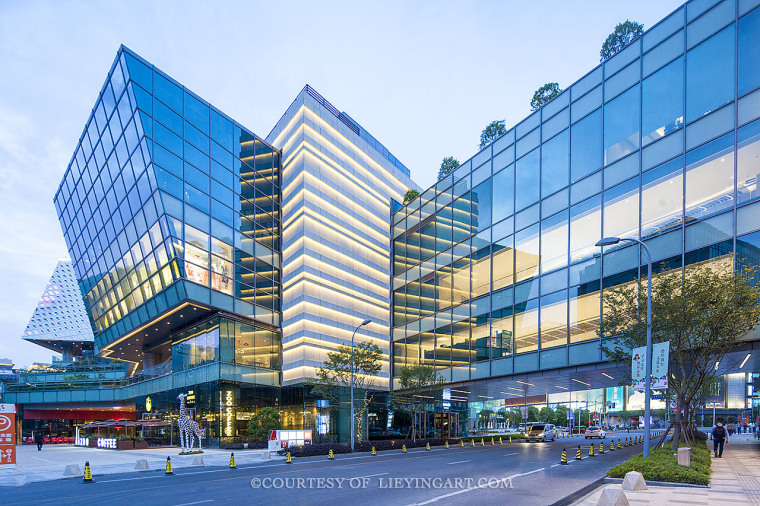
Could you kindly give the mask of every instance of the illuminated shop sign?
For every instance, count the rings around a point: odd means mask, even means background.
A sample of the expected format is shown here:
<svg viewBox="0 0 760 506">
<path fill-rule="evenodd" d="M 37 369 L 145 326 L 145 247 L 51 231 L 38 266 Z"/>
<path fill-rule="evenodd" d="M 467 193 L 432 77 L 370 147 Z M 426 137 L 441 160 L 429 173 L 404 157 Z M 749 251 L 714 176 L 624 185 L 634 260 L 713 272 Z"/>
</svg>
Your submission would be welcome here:
<svg viewBox="0 0 760 506">
<path fill-rule="evenodd" d="M 116 439 L 114 438 L 98 438 L 97 441 L 97 447 L 100 448 L 116 449 Z"/>
<path fill-rule="evenodd" d="M 220 393 L 220 406 L 222 426 L 222 431 L 225 436 L 231 437 L 235 435 L 235 424 L 234 401 L 234 394 L 232 390 L 227 390 Z"/>
<path fill-rule="evenodd" d="M 152 412 L 152 401 L 150 397 L 148 396 L 146 399 L 145 403 L 146 411 L 150 412 L 151 410 Z"/>
<path fill-rule="evenodd" d="M 86 447 L 89 446 L 89 440 L 86 438 L 80 437 L 79 427 L 77 426 L 75 429 L 75 446 L 82 446 Z"/>
</svg>

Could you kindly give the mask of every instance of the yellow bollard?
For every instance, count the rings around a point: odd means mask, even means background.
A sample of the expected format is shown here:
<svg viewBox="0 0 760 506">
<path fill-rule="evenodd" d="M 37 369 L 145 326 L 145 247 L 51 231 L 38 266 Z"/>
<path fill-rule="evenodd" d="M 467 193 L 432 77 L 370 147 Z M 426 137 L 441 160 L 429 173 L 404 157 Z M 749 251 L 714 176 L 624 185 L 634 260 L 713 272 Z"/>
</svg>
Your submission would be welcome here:
<svg viewBox="0 0 760 506">
<path fill-rule="evenodd" d="M 407 451 L 405 444 L 403 445 L 402 446 L 402 453 L 406 453 Z"/>
<path fill-rule="evenodd" d="M 446 441 L 444 447 L 445 445 L 446 450 L 447 449 L 449 448 L 449 444 L 448 441 Z"/>
<path fill-rule="evenodd" d="M 460 440 L 460 447 L 462 448 L 464 447 L 464 443 L 463 440 Z"/>
<path fill-rule="evenodd" d="M 430 446 L 429 442 L 427 443 L 426 444 L 426 451 L 430 451 Z"/>
<path fill-rule="evenodd" d="M 372 446 L 371 449 L 371 454 L 372 456 L 376 456 L 376 450 L 374 446 Z"/>
<path fill-rule="evenodd" d="M 509 437 L 509 443 L 511 444 L 512 443 L 512 439 L 510 435 Z"/>
<path fill-rule="evenodd" d="M 91 469 L 88 461 L 86 461 L 84 470 L 83 479 L 83 483 L 93 483 L 94 479 L 92 478 Z"/>
<path fill-rule="evenodd" d="M 167 459 L 165 467 L 165 475 L 172 475 L 174 474 L 172 468 L 170 457 L 167 457 Z"/>
<path fill-rule="evenodd" d="M 332 449 L 330 449 L 328 455 L 328 459 L 334 459 L 334 454 Z"/>
<path fill-rule="evenodd" d="M 567 453 L 565 448 L 563 448 L 560 464 L 567 465 L 568 465 L 567 457 Z"/>
<path fill-rule="evenodd" d="M 229 464 L 229 468 L 232 469 L 236 469 L 236 465 L 234 455 L 234 453 L 231 453 Z"/>
<path fill-rule="evenodd" d="M 291 464 L 292 462 L 292 460 L 290 452 L 287 452 L 286 455 L 286 461 L 284 461 L 288 464 Z"/>
</svg>

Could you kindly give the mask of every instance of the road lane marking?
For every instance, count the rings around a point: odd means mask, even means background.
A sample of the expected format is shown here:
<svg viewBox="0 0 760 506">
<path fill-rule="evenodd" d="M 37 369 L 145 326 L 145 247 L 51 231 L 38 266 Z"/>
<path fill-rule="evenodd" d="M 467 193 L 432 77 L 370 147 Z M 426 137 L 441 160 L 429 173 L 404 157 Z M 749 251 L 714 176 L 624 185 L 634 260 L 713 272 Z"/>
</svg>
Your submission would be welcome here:
<svg viewBox="0 0 760 506">
<path fill-rule="evenodd" d="M 380 473 L 369 475 L 364 476 L 360 476 L 352 478 L 353 479 L 363 478 L 367 478 L 379 476 L 388 475 L 389 473 L 390 472 L 386 472 L 384 473 Z"/>
<path fill-rule="evenodd" d="M 452 462 L 448 463 L 448 465 L 452 465 L 457 464 L 469 462 L 471 460 L 462 460 L 464 461 L 460 461 Z"/>
<path fill-rule="evenodd" d="M 489 486 L 488 482 L 482 485 L 461 490 L 438 496 L 423 502 L 418 503 L 414 503 L 414 506 L 421 506 L 437 502 L 442 499 L 444 499 L 468 492 L 488 487 Z M 511 480 L 511 479 L 536 473 L 545 470 L 545 468 L 540 468 L 535 470 L 524 473 L 515 474 L 502 479 L 504 480 Z"/>
<path fill-rule="evenodd" d="M 519 453 L 512 453 L 508 454 L 505 454 L 505 456 L 510 456 L 519 455 Z"/>
<path fill-rule="evenodd" d="M 187 506 L 199 504 L 207 503 L 215 501 L 212 499 L 208 499 L 210 500 L 195 501 L 197 502 L 182 503 L 175 506 Z"/>
</svg>

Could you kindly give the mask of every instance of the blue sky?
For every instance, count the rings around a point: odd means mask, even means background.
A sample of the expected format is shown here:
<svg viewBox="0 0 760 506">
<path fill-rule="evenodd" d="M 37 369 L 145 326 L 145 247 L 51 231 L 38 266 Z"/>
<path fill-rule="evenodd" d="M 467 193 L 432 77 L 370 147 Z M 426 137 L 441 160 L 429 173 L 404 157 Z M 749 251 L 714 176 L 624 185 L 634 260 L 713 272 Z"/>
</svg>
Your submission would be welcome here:
<svg viewBox="0 0 760 506">
<path fill-rule="evenodd" d="M 0 6 L 0 258 L 0 357 L 13 359 L 19 366 L 50 359 L 51 352 L 19 339 L 58 260 L 68 255 L 51 201 L 119 46 L 125 44 L 257 134 L 265 136 L 306 82 L 365 127 L 412 171 L 412 178 L 425 188 L 433 183 L 442 158 L 451 155 L 463 161 L 475 154 L 481 129 L 492 120 L 505 119 L 508 127 L 527 116 L 532 93 L 545 82 L 557 81 L 564 88 L 598 65 L 600 45 L 616 24 L 630 18 L 650 27 L 681 4 L 677 0 L 509 1 L 255 2 L 141 1 L 111 2 L 3 0 Z"/>
</svg>

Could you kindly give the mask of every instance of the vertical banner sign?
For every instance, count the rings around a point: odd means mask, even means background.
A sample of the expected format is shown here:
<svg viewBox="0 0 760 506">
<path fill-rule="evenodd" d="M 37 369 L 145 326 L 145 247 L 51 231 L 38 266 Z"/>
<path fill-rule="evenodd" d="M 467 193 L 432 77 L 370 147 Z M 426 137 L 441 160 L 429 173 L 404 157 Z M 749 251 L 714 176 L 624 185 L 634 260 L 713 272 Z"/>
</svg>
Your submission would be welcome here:
<svg viewBox="0 0 760 506">
<path fill-rule="evenodd" d="M 645 368 L 646 346 L 632 349 L 632 373 L 633 389 L 636 391 L 645 391 Z"/>
<path fill-rule="evenodd" d="M 668 389 L 668 375 L 669 353 L 669 342 L 661 342 L 653 345 L 653 356 L 652 379 L 652 389 Z"/>
<path fill-rule="evenodd" d="M 0 465 L 16 464 L 16 430 L 15 428 L 16 408 L 15 404 L 0 404 Z"/>
</svg>

